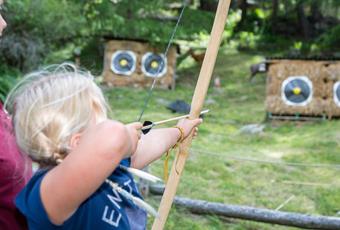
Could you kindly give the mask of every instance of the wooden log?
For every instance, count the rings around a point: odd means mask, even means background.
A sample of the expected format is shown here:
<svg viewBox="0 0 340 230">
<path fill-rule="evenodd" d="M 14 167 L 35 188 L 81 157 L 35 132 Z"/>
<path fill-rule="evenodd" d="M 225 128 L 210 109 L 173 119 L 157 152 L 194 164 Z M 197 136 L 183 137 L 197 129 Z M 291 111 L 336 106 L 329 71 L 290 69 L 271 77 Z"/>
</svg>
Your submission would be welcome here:
<svg viewBox="0 0 340 230">
<path fill-rule="evenodd" d="M 324 216 L 311 215 L 289 212 L 278 211 L 274 211 L 269 209 L 257 208 L 245 206 L 233 205 L 228 205 L 219 203 L 209 202 L 201 200 L 194 200 L 180 197 L 176 197 L 173 202 L 177 205 L 182 206 L 190 210 L 191 212 L 201 214 L 211 214 L 234 218 L 254 221 L 275 224 L 279 225 L 290 226 L 308 229 L 324 229 L 331 230 L 340 229 L 340 218 Z"/>
</svg>

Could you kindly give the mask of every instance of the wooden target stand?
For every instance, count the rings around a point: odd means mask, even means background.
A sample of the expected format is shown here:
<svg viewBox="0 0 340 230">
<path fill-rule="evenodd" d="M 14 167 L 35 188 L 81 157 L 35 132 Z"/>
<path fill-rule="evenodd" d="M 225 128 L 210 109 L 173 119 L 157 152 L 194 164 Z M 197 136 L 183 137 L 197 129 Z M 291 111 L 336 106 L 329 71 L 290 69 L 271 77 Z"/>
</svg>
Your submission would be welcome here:
<svg viewBox="0 0 340 230">
<path fill-rule="evenodd" d="M 296 120 L 315 120 L 336 118 L 340 118 L 340 103 L 337 103 L 337 98 L 335 86 L 340 85 L 340 60 L 294 60 L 281 58 L 266 60 L 267 75 L 266 98 L 266 109 L 269 119 Z M 307 86 L 309 86 L 311 95 L 305 102 L 295 104 L 288 102 L 284 95 L 284 85 L 288 80 L 294 78 L 299 78 L 305 81 Z M 297 86 L 291 88 L 291 92 L 297 96 L 301 93 L 301 88 Z"/>
</svg>

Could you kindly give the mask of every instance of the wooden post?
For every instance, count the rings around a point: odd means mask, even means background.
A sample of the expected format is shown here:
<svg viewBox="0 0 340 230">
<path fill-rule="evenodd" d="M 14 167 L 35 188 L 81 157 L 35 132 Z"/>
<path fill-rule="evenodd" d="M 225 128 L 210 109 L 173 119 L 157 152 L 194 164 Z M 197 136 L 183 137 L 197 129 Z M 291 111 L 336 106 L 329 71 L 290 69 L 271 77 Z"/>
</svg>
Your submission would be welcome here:
<svg viewBox="0 0 340 230">
<path fill-rule="evenodd" d="M 218 52 L 228 13 L 231 0 L 220 0 L 218 5 L 210 38 L 201 69 L 191 104 L 190 119 L 198 118 L 204 103 L 214 67 Z M 152 230 L 159 230 L 163 229 L 176 194 L 178 184 L 185 165 L 186 160 L 188 156 L 189 150 L 192 140 L 192 136 L 189 136 L 179 147 L 179 151 L 174 161 L 167 185 L 166 186 L 160 205 L 158 212 L 160 216 L 153 222 Z"/>
</svg>

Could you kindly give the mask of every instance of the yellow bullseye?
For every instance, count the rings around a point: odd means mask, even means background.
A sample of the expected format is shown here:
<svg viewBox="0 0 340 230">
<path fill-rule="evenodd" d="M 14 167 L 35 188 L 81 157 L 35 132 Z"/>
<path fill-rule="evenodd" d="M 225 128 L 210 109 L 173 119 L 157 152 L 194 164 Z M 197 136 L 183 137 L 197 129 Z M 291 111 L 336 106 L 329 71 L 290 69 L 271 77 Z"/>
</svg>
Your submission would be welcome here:
<svg viewBox="0 0 340 230">
<path fill-rule="evenodd" d="M 158 68 L 159 65 L 157 61 L 152 61 L 151 64 L 151 68 L 155 69 Z"/>
<path fill-rule="evenodd" d="M 293 88 L 293 91 L 294 95 L 300 95 L 301 91 L 301 88 L 300 87 L 297 87 Z"/>
<path fill-rule="evenodd" d="M 128 62 L 126 59 L 121 59 L 119 63 L 120 65 L 124 67 L 127 66 Z"/>
</svg>

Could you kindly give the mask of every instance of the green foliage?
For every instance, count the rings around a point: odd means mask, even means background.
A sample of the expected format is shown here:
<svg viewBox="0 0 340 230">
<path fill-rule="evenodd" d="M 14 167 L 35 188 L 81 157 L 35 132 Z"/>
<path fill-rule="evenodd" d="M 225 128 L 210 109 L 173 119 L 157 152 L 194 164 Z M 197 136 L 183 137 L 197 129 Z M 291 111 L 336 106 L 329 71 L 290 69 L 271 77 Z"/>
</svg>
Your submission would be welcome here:
<svg viewBox="0 0 340 230">
<path fill-rule="evenodd" d="M 19 68 L 21 70 L 28 70 L 36 67 L 42 60 L 45 55 L 46 50 L 46 46 L 42 39 L 33 35 L 25 33 L 21 34 L 22 33 L 14 33 L 10 32 L 5 35 L 0 44 L 0 48 L 1 58 L 3 63 L 7 63 L 7 65 Z"/>
<path fill-rule="evenodd" d="M 86 22 L 80 15 L 81 7 L 80 3 L 75 3 L 68 1 L 50 1 L 40 0 L 10 1 L 6 1 L 6 11 L 4 16 L 8 22 L 8 27 L 4 33 L 4 37 L 0 45 L 1 58 L 9 65 L 17 67 L 25 71 L 35 68 L 42 63 L 43 59 L 50 51 L 64 47 L 68 42 L 73 42 L 73 38 L 78 36 L 83 35 Z"/>
<path fill-rule="evenodd" d="M 146 40 L 153 43 L 166 43 L 169 39 L 176 22 L 176 17 L 180 13 L 177 11 L 172 11 L 166 10 L 166 6 L 162 1 L 152 0 L 153 1 L 145 0 L 133 1 L 129 1 L 129 5 L 124 1 L 117 1 L 113 3 L 109 1 L 93 1 L 90 3 L 86 3 L 84 7 L 88 21 L 95 34 L 104 36 L 109 36 L 117 38 L 136 39 Z M 180 39 L 187 40 L 193 38 L 197 34 L 204 32 L 209 33 L 213 22 L 214 14 L 209 12 L 186 8 L 175 39 Z M 168 17 L 173 17 L 175 20 L 167 20 Z"/>
<path fill-rule="evenodd" d="M 237 37 L 238 43 L 238 48 L 243 50 L 250 49 L 255 49 L 256 47 L 257 42 L 259 38 L 259 36 L 254 34 L 253 32 L 241 31 L 243 32 L 238 33 Z"/>
<path fill-rule="evenodd" d="M 40 38 L 47 42 L 63 42 L 69 38 L 80 34 L 80 29 L 85 26 L 85 21 L 81 16 L 81 5 L 72 1 L 61 0 L 61 1 L 31 0 L 26 0 L 24 1 L 7 1 L 6 6 L 7 10 L 6 17 L 9 23 L 9 31 L 19 32 L 24 31 Z"/>
<path fill-rule="evenodd" d="M 321 50 L 326 51 L 340 52 L 340 45 L 339 47 L 340 41 L 340 25 L 338 25 L 330 29 L 320 36 L 321 37 L 317 40 L 318 44 L 319 45 Z"/>
<path fill-rule="evenodd" d="M 28 0 L 20 1 L 8 0 L 6 6 L 5 17 L 9 25 L 4 35 L 3 41 L 0 45 L 1 59 L 10 66 L 14 66 L 24 71 L 28 71 L 35 68 L 43 63 L 60 62 L 67 60 L 73 60 L 73 49 L 79 47 L 84 51 L 91 46 L 93 40 L 102 44 L 101 37 L 146 40 L 154 44 L 163 46 L 169 39 L 176 21 L 166 19 L 170 17 L 176 18 L 179 14 L 179 9 L 169 10 L 167 1 L 153 0 L 131 0 L 128 5 L 124 0 L 94 0 L 86 1 L 64 0 L 59 1 L 41 0 Z M 200 11 L 187 7 L 175 39 L 189 40 L 202 33 L 209 34 L 214 16 L 211 12 Z M 97 60 L 103 58 L 96 56 L 96 51 L 92 56 Z M 92 64 L 86 67 L 91 68 Z"/>
<path fill-rule="evenodd" d="M 19 74 L 20 74 L 19 72 L 13 69 L 9 69 L 5 66 L 1 66 L 0 69 L 1 69 L 0 74 L 1 75 L 0 80 L 0 101 L 4 102 L 8 93 L 14 86 L 17 83 Z"/>
</svg>

